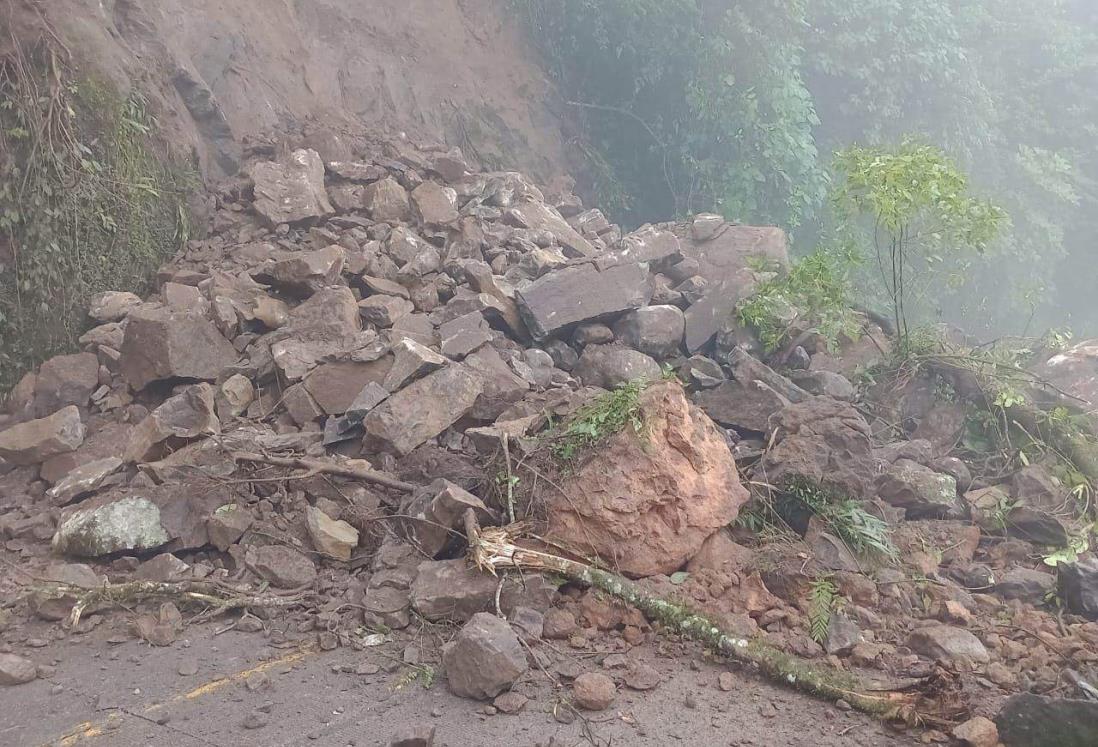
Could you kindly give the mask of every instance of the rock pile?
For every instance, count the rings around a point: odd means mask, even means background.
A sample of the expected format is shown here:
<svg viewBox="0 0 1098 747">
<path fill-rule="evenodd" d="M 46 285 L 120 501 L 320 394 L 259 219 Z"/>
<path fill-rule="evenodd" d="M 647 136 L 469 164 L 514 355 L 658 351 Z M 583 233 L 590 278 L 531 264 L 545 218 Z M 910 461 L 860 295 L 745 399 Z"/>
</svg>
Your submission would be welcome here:
<svg viewBox="0 0 1098 747">
<path fill-rule="evenodd" d="M 908 392 L 898 406 L 921 439 L 887 442 L 858 405 L 846 361 L 870 362 L 872 353 L 859 341 L 835 355 L 808 329 L 769 366 L 733 310 L 768 275 L 754 268 L 787 264 L 786 239 L 779 229 L 739 226 L 710 215 L 625 232 L 563 188 L 543 191 L 517 172 L 474 173 L 457 150 L 417 148 L 396 140 L 357 160 L 323 163 L 315 151 L 256 146 L 248 178 L 225 186 L 213 197 L 212 232 L 160 270 L 154 297 L 111 292 L 93 300 L 83 352 L 52 358 L 14 387 L 0 416 L 0 531 L 5 551 L 39 562 L 49 541 L 54 553 L 100 564 L 53 567 L 62 577 L 161 580 L 232 578 L 287 590 L 316 589 L 334 601 L 310 612 L 318 629 L 402 629 L 415 617 L 466 625 L 441 655 L 453 691 L 518 709 L 506 692 L 528 667 L 525 643 L 548 637 L 581 649 L 607 634 L 633 645 L 645 638 L 646 620 L 590 591 L 564 590 L 537 575 L 498 582 L 463 561 L 463 519 L 469 509 L 485 525 L 506 520 L 496 476 L 485 465 L 506 447 L 521 455 L 549 423 L 565 420 L 606 389 L 647 379 L 636 404 L 645 428 L 618 432 L 543 490 L 546 537 L 704 609 L 738 635 L 760 635 L 803 657 L 830 657 L 836 666 L 912 671 L 937 660 L 1012 692 L 1023 680 L 1042 693 L 1054 692 L 1060 677 L 1048 650 L 1063 651 L 1081 669 L 1098 667 L 1098 568 L 1092 560 L 1061 564 L 1057 577 L 1035 560 L 1038 546 L 1063 547 L 1075 533 L 1064 487 L 1040 464 L 995 484 L 980 483 L 950 451 L 959 422 L 949 408 Z M 771 507 L 794 534 L 778 545 L 745 546 L 755 538 L 733 524 L 749 497 L 741 471 L 756 485 L 814 485 L 821 493 Z M 872 562 L 812 499 L 855 507 L 890 530 L 898 563 Z M 654 689 L 659 678 L 631 670 L 618 678 L 569 672 L 580 708 L 608 708 L 619 686 Z M 809 637 L 810 591 L 821 578 L 831 582 L 845 602 L 816 640 Z M 39 600 L 40 616 L 60 620 L 73 599 Z M 1069 616 L 1061 623 L 1039 608 L 1056 589 Z M 163 614 L 148 625 L 152 638 L 170 640 L 176 624 Z M 35 677 L 32 664 L 8 657 L 9 682 Z"/>
</svg>

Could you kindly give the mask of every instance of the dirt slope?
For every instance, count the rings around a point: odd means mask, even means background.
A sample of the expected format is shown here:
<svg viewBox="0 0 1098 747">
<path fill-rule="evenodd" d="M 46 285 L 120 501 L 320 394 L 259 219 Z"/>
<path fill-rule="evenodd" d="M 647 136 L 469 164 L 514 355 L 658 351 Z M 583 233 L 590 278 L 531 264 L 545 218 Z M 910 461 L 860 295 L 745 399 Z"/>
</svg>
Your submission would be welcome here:
<svg viewBox="0 0 1098 747">
<path fill-rule="evenodd" d="M 127 87 L 135 83 L 161 106 L 162 123 L 177 143 L 194 147 L 208 173 L 231 170 L 243 138 L 313 119 L 329 128 L 348 130 L 355 121 L 462 146 L 469 157 L 485 165 L 521 169 L 545 181 L 563 170 L 564 147 L 558 118 L 549 110 L 553 90 L 539 70 L 504 0 L 68 0 L 7 0 L 9 19 L 17 31 L 32 30 L 46 18 L 79 60 Z"/>
</svg>

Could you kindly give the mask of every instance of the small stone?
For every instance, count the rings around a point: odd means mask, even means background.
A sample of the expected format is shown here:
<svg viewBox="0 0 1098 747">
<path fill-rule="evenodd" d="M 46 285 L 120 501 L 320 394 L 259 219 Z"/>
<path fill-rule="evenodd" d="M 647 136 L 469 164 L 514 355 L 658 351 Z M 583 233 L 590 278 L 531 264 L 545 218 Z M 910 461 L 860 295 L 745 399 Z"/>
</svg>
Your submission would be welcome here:
<svg viewBox="0 0 1098 747">
<path fill-rule="evenodd" d="M 249 730 L 255 730 L 265 727 L 269 722 L 269 716 L 264 713 L 256 711 L 248 714 L 244 719 L 242 723 L 243 728 Z"/>
<path fill-rule="evenodd" d="M 493 700 L 493 705 L 500 713 L 509 714 L 514 714 L 519 712 L 525 707 L 528 702 L 528 698 L 522 694 L 511 691 L 500 695 Z"/>
<path fill-rule="evenodd" d="M 574 634 L 577 628 L 577 624 L 574 614 L 567 610 L 559 608 L 551 608 L 544 615 L 542 636 L 548 640 L 566 640 Z"/>
<path fill-rule="evenodd" d="M 963 657 L 975 663 L 988 663 L 990 657 L 985 647 L 975 635 L 965 629 L 947 625 L 938 624 L 917 629 L 907 638 L 907 646 L 915 652 L 933 659 L 955 660 Z"/>
<path fill-rule="evenodd" d="M 719 675 L 718 682 L 719 689 L 725 692 L 731 692 L 735 686 L 735 678 L 733 674 L 729 672 L 723 672 Z"/>
<path fill-rule="evenodd" d="M 585 673 L 576 678 L 573 684 L 573 701 L 576 706 L 584 710 L 599 711 L 605 710 L 614 702 L 617 692 L 616 684 L 607 676 L 600 673 Z"/>
<path fill-rule="evenodd" d="M 999 735 L 998 730 L 994 722 L 984 716 L 977 716 L 953 728 L 952 734 L 955 738 L 970 747 L 996 747 L 999 741 Z"/>
<path fill-rule="evenodd" d="M 433 747 L 435 734 L 436 730 L 434 726 L 426 725 L 418 725 L 414 726 L 406 726 L 399 730 L 390 740 L 389 747 Z"/>
<path fill-rule="evenodd" d="M 180 664 L 177 670 L 178 675 L 186 677 L 193 676 L 198 673 L 198 666 L 197 662 L 191 659 L 188 659 Z"/>
<path fill-rule="evenodd" d="M 0 657 L 0 686 L 11 686 L 28 683 L 36 679 L 38 675 L 38 670 L 35 664 L 30 660 L 13 654 L 3 653 Z"/>
<path fill-rule="evenodd" d="M 655 689 L 659 685 L 662 680 L 662 675 L 653 667 L 649 665 L 641 663 L 634 666 L 628 671 L 625 677 L 625 683 L 630 689 L 641 691 L 649 691 Z"/>
<path fill-rule="evenodd" d="M 317 551 L 336 559 L 343 561 L 349 561 L 353 551 L 357 548 L 359 540 L 359 531 L 345 521 L 339 520 L 334 520 L 318 508 L 309 505 L 306 509 L 306 526 L 314 546 Z"/>
</svg>

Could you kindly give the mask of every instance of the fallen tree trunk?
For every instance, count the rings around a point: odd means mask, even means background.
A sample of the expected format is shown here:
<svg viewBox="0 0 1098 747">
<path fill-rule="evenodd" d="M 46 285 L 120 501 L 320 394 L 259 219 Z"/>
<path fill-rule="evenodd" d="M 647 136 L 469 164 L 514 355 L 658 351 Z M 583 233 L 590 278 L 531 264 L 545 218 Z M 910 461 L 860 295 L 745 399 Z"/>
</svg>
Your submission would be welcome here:
<svg viewBox="0 0 1098 747">
<path fill-rule="evenodd" d="M 321 460 L 293 457 L 276 457 L 258 454 L 239 452 L 233 454 L 233 460 L 308 470 L 308 474 L 329 474 L 358 480 L 406 493 L 411 493 L 418 489 L 417 485 L 401 481 L 383 473 L 365 470 L 352 469 Z"/>
<path fill-rule="evenodd" d="M 726 634 L 714 621 L 685 607 L 651 595 L 625 578 L 576 561 L 513 545 L 505 528 L 478 528 L 471 511 L 465 515 L 466 532 L 469 540 L 469 558 L 481 570 L 496 575 L 497 570 L 545 571 L 562 575 L 575 582 L 597 588 L 638 609 L 651 620 L 687 638 L 705 644 L 728 658 L 753 665 L 770 680 L 809 694 L 834 701 L 842 699 L 860 711 L 880 717 L 904 715 L 905 710 L 914 706 L 914 699 L 911 695 L 894 692 L 877 693 L 857 678 L 845 672 L 817 666 L 780 650 L 758 639 L 749 639 Z"/>
</svg>

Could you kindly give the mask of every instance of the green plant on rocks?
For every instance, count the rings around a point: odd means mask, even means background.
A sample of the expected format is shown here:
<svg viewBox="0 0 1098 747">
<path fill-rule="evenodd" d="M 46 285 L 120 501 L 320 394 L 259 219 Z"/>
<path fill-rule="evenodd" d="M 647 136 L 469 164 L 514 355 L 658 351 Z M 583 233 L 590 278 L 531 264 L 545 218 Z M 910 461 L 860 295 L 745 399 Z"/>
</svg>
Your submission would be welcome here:
<svg viewBox="0 0 1098 747">
<path fill-rule="evenodd" d="M 646 381 L 632 381 L 598 396 L 584 406 L 558 430 L 551 434 L 550 452 L 559 461 L 566 464 L 572 462 L 582 453 L 604 442 L 612 436 L 628 427 L 638 434 L 643 433 L 644 425 L 639 402 L 641 394 L 647 386 Z"/>
<path fill-rule="evenodd" d="M 109 289 L 146 290 L 156 268 L 188 240 L 187 194 L 198 183 L 192 170 L 159 155 L 154 143 L 156 123 L 139 92 L 122 95 L 106 82 L 76 75 L 62 53 L 43 42 L 32 48 L 19 48 L 0 60 L 0 391 L 9 387 L 20 373 L 52 355 L 72 347 L 85 328 L 87 302 L 92 295 Z"/>
</svg>

